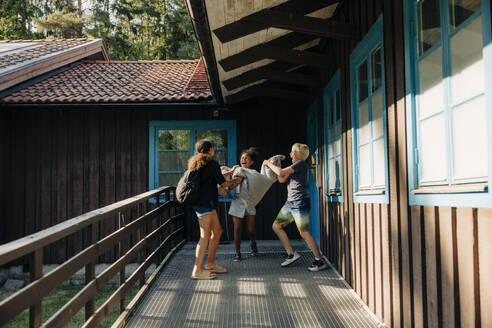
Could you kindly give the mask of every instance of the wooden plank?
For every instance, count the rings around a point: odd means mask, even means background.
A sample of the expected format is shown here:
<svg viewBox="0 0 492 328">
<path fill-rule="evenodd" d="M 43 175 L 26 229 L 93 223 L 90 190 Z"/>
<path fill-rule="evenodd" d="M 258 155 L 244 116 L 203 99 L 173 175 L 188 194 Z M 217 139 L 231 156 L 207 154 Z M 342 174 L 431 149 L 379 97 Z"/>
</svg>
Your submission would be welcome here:
<svg viewBox="0 0 492 328">
<path fill-rule="evenodd" d="M 492 254 L 492 242 L 490 237 L 492 236 L 492 209 L 478 209 L 478 217 L 477 221 L 478 227 L 478 238 L 477 242 L 478 246 L 479 267 L 480 285 L 479 290 L 481 315 L 480 319 L 482 327 L 491 327 L 492 325 L 492 305 L 492 299 L 488 296 L 492 295 L 492 275 L 492 257 L 489 255 Z"/>
<path fill-rule="evenodd" d="M 361 241 L 360 232 L 360 203 L 355 203 L 354 206 L 355 231 L 355 255 L 356 253 L 355 260 L 356 266 L 355 277 L 355 284 L 354 288 L 358 295 L 362 297 L 362 287 L 361 278 L 362 280 L 361 273 L 361 244 L 360 239 Z"/>
<path fill-rule="evenodd" d="M 453 240 L 452 218 L 451 207 L 440 207 L 439 210 L 440 243 L 441 265 L 442 314 L 442 323 L 443 327 L 455 327 L 455 311 L 454 288 L 455 277 L 454 274 L 454 263 Z"/>
<path fill-rule="evenodd" d="M 328 68 L 330 64 L 330 57 L 323 54 L 308 51 L 285 48 L 266 44 L 262 44 L 245 50 L 235 55 L 226 58 L 219 61 L 220 66 L 227 72 L 264 59 L 271 59 L 308 66 L 324 68 Z"/>
<path fill-rule="evenodd" d="M 367 204 L 362 203 L 360 206 L 360 231 L 361 253 L 361 297 L 367 305 L 368 303 L 368 283 L 369 285 L 368 276 L 368 263 L 367 240 Z"/>
<path fill-rule="evenodd" d="M 426 274 L 427 308 L 427 324 L 429 328 L 438 327 L 438 319 L 439 321 L 438 312 L 438 293 L 437 286 L 438 282 L 437 273 L 437 269 L 436 246 L 436 236 L 435 213 L 435 208 L 426 206 L 424 209 L 424 223 L 425 229 L 424 233 L 425 239 Z"/>
<path fill-rule="evenodd" d="M 457 208 L 457 238 L 458 262 L 459 298 L 461 327 L 474 327 L 476 319 L 475 314 L 475 294 L 474 255 L 473 246 L 475 242 L 473 230 L 473 209 L 469 208 Z"/>
<path fill-rule="evenodd" d="M 374 223 L 373 227 L 374 237 L 374 268 L 375 276 L 374 274 L 375 290 L 375 313 L 380 320 L 383 321 L 383 315 L 382 311 L 383 301 L 383 293 L 382 289 L 383 281 L 382 249 L 381 228 L 381 223 L 382 217 L 380 204 L 375 204 L 373 208 L 374 208 L 374 214 L 373 219 Z"/>
<path fill-rule="evenodd" d="M 306 99 L 309 95 L 300 91 L 288 90 L 284 88 L 278 88 L 262 84 L 260 85 L 255 85 L 242 90 L 233 94 L 227 96 L 226 99 L 227 103 L 232 104 L 236 104 L 255 97 L 261 96 L 292 100 L 293 101 L 301 101 Z"/>
<path fill-rule="evenodd" d="M 219 62 L 225 61 L 231 67 L 241 67 L 261 59 L 261 56 L 258 54 L 265 45 L 275 47 L 288 49 L 297 47 L 317 39 L 317 37 L 315 36 L 306 35 L 294 32 L 288 34 L 265 43 L 246 49 L 242 51 L 229 56 L 222 59 Z M 254 56 L 254 59 L 249 58 L 250 56 Z"/>
<path fill-rule="evenodd" d="M 28 141 L 23 149 L 26 153 L 26 164 L 24 173 L 26 181 L 26 186 L 24 198 L 25 205 L 24 230 L 24 234 L 31 234 L 37 231 L 36 228 L 36 198 L 38 193 L 37 189 L 38 185 L 37 182 L 39 158 L 39 139 L 37 119 L 38 119 L 37 114 L 31 112 L 27 115 L 25 123 L 27 127 L 26 132 Z"/>
<path fill-rule="evenodd" d="M 59 118 L 57 128 L 57 154 L 56 177 L 56 193 L 54 190 L 56 197 L 56 216 L 53 224 L 57 224 L 66 220 L 67 218 L 67 195 L 69 194 L 68 187 L 69 178 L 67 174 L 69 168 L 67 167 L 68 141 L 69 137 L 67 116 L 66 112 L 61 112 Z M 66 238 L 56 241 L 56 257 L 63 261 L 67 259 L 66 252 Z"/>
<path fill-rule="evenodd" d="M 42 277 L 42 273 L 43 259 L 43 249 L 38 249 L 30 255 L 30 281 L 33 282 Z M 36 327 L 40 327 L 41 323 L 42 309 L 41 298 L 39 301 L 34 304 L 30 307 L 29 314 L 29 327 L 32 328 Z"/>
<path fill-rule="evenodd" d="M 330 38 L 346 40 L 350 40 L 355 39 L 356 34 L 356 30 L 354 25 L 339 22 L 333 19 L 325 19 L 300 15 L 292 13 L 286 13 L 270 9 L 261 11 L 252 19 L 248 19 L 248 22 L 253 22 L 271 27 L 288 30 L 301 33 L 314 35 L 326 38 Z"/>
<path fill-rule="evenodd" d="M 223 81 L 222 83 L 226 88 L 228 90 L 232 90 L 258 81 L 264 79 L 291 84 L 305 86 L 309 86 L 313 87 L 321 85 L 321 79 L 316 75 L 312 75 L 294 72 L 292 71 L 287 72 L 278 70 L 272 69 L 270 65 L 266 65 L 243 73 Z M 295 67 L 295 65 L 288 65 L 288 67 Z M 278 65 L 278 62 L 274 63 Z"/>
<path fill-rule="evenodd" d="M 425 239 L 424 232 L 421 228 L 423 225 L 423 218 L 421 215 L 421 206 L 411 206 L 411 213 L 412 245 L 412 263 L 413 275 L 412 279 L 413 283 L 413 298 L 414 310 L 413 321 L 415 327 L 424 327 L 424 322 L 427 322 L 426 317 L 426 311 L 425 272 L 426 268 L 425 253 Z"/>
<path fill-rule="evenodd" d="M 367 254 L 367 277 L 368 281 L 367 285 L 368 289 L 367 296 L 368 301 L 367 303 L 372 312 L 375 312 L 375 299 L 374 301 L 375 293 L 375 269 L 374 265 L 375 261 L 374 256 L 375 251 L 374 248 L 374 217 L 373 208 L 374 204 L 366 204 L 367 212 L 366 222 L 367 232 L 366 236 Z"/>
<path fill-rule="evenodd" d="M 383 291 L 383 316 L 384 322 L 389 328 L 393 319 L 392 300 L 392 273 L 391 228 L 391 221 L 389 217 L 389 205 L 383 205 L 382 208 L 381 232 L 382 244 L 382 251 L 383 281 L 382 285 Z"/>
<path fill-rule="evenodd" d="M 269 27 L 269 25 L 261 20 L 255 19 L 256 17 L 261 16 L 262 12 L 269 9 L 264 9 L 263 11 L 259 11 L 238 20 L 232 19 L 228 21 L 228 24 L 214 30 L 212 31 L 222 43 L 228 42 L 259 31 Z M 330 1 L 313 0 L 308 2 L 301 0 L 292 0 L 270 8 L 273 10 L 287 13 L 292 12 L 302 15 L 321 9 L 339 1 L 340 0 L 328 0 Z M 215 16 L 215 12 L 211 15 Z"/>
</svg>

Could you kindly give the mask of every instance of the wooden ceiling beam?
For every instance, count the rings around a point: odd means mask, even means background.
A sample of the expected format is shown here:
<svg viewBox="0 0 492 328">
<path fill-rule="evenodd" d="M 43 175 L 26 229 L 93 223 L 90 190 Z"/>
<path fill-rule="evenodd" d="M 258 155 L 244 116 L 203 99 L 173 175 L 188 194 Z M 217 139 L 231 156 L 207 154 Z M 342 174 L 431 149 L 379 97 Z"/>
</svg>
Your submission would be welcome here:
<svg viewBox="0 0 492 328">
<path fill-rule="evenodd" d="M 297 101 L 301 102 L 309 97 L 308 93 L 276 88 L 262 84 L 261 84 L 246 88 L 236 93 L 226 96 L 226 102 L 231 105 L 256 97 L 263 97 L 261 96 L 269 97 L 285 99 L 286 100 Z"/>
<path fill-rule="evenodd" d="M 293 72 L 289 72 L 272 69 L 267 65 L 265 66 L 251 70 L 222 82 L 226 89 L 230 91 L 255 82 L 264 79 L 296 85 L 315 87 L 320 85 L 321 81 L 319 77 L 315 75 L 311 75 Z"/>
<path fill-rule="evenodd" d="M 264 23 L 272 27 L 290 30 L 296 32 L 314 35 L 322 37 L 347 40 L 356 40 L 356 30 L 355 25 L 338 22 L 332 19 L 325 19 L 310 17 L 292 13 L 286 13 L 274 10 L 264 10 L 258 15 L 254 19 Z"/>
<path fill-rule="evenodd" d="M 328 56 L 312 52 L 278 47 L 263 44 L 258 46 L 252 47 L 238 54 L 226 58 L 219 61 L 219 63 L 226 72 L 258 61 L 264 59 L 272 59 L 285 62 L 323 68 L 328 68 L 330 65 Z"/>
<path fill-rule="evenodd" d="M 239 20 L 223 26 L 214 30 L 213 32 L 222 43 L 228 42 L 242 37 L 262 30 L 269 27 L 269 23 L 257 18 L 261 17 L 263 10 L 246 16 Z M 308 14 L 341 1 L 342 0 L 291 0 L 268 9 L 286 13 L 293 12 L 300 15 Z"/>
</svg>

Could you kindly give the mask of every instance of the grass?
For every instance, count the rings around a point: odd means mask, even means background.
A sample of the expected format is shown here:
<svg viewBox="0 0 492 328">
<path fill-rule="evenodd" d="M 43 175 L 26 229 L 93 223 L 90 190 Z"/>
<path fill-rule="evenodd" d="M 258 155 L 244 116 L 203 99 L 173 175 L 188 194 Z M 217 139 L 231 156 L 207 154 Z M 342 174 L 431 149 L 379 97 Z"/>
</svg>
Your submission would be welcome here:
<svg viewBox="0 0 492 328">
<path fill-rule="evenodd" d="M 42 320 L 43 324 L 47 320 L 83 288 L 83 286 L 69 286 L 65 287 L 59 287 L 51 292 L 43 298 L 42 305 Z M 97 292 L 95 299 L 95 307 L 96 309 L 106 301 L 106 299 L 119 287 L 116 285 L 106 285 Z M 29 327 L 29 310 L 25 310 L 4 327 L 7 328 Z M 119 302 L 98 327 L 111 327 L 111 326 L 120 314 L 119 309 Z M 83 325 L 85 321 L 85 311 L 83 307 L 71 320 L 65 327 L 79 327 Z M 125 299 L 125 307 L 131 301 L 138 291 L 138 286 L 133 286 L 127 293 Z"/>
</svg>

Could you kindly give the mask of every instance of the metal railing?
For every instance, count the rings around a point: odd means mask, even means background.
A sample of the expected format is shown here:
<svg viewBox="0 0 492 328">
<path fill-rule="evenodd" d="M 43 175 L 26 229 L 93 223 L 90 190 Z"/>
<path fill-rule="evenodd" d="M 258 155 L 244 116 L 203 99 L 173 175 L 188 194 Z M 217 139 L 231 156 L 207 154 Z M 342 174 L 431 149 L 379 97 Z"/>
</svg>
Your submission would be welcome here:
<svg viewBox="0 0 492 328">
<path fill-rule="evenodd" d="M 0 302 L 0 326 L 4 325 L 29 308 L 30 327 L 63 327 L 81 308 L 85 307 L 85 322 L 83 327 L 96 327 L 116 305 L 120 302 L 120 313 L 130 312 L 124 307 L 125 295 L 132 286 L 139 282 L 141 291 L 146 288 L 145 273 L 152 263 L 161 263 L 150 278 L 155 278 L 165 262 L 176 248 L 184 242 L 184 210 L 174 199 L 175 187 L 162 187 L 84 214 L 33 234 L 0 246 L 0 266 L 27 256 L 29 261 L 30 284 Z M 85 266 L 85 284 L 81 290 L 44 323 L 41 322 L 42 298 L 57 287 Z M 79 252 L 43 276 L 43 248 L 70 235 L 82 232 L 87 236 L 85 244 Z M 95 305 L 95 294 L 107 283 L 119 273 L 120 283 L 116 291 L 96 310 Z M 96 277 L 95 266 L 99 258 L 108 251 L 113 252 L 115 261 Z M 115 221 L 115 229 L 107 235 L 98 237 L 98 225 L 109 218 Z M 139 263 L 138 267 L 127 279 L 125 273 L 125 265 L 135 261 Z M 140 291 L 131 303 L 135 304 L 141 293 Z M 120 315 L 120 321 L 125 319 Z"/>
</svg>

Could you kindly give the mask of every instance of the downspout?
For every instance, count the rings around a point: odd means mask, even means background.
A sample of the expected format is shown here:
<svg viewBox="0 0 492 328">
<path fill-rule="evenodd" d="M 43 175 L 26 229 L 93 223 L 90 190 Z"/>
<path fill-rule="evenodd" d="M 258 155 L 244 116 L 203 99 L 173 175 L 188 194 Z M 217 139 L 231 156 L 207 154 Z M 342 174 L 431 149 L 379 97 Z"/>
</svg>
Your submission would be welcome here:
<svg viewBox="0 0 492 328">
<path fill-rule="evenodd" d="M 187 0 L 186 2 L 189 15 L 193 24 L 195 35 L 199 44 L 200 50 L 203 57 L 212 94 L 219 107 L 225 106 L 221 89 L 213 44 L 206 9 L 205 0 Z"/>
</svg>

